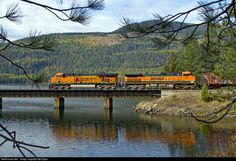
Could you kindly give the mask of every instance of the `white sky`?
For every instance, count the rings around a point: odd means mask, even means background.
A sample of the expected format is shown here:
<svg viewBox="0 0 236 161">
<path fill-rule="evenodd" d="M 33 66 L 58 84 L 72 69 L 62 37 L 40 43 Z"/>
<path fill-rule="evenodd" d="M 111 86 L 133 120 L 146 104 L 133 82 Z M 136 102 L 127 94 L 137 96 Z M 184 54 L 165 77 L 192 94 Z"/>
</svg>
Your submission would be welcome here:
<svg viewBox="0 0 236 161">
<path fill-rule="evenodd" d="M 0 0 L 0 16 L 4 15 L 7 8 L 10 4 L 14 4 L 18 3 L 24 16 L 22 19 L 22 23 L 18 24 L 8 21 L 9 20 L 0 19 L 0 24 L 3 28 L 7 29 L 8 37 L 13 40 L 22 38 L 27 37 L 29 32 L 35 30 L 39 31 L 43 34 L 53 33 L 76 32 L 110 32 L 115 30 L 121 27 L 121 22 L 124 17 L 132 19 L 139 22 L 141 21 L 153 19 L 153 14 L 157 13 L 163 16 L 170 14 L 174 14 L 182 11 L 186 11 L 191 8 L 197 6 L 197 0 L 131 0 L 105 0 L 105 8 L 104 10 L 92 12 L 92 17 L 89 21 L 89 24 L 85 26 L 78 23 L 72 22 L 63 22 L 56 18 L 56 17 L 46 10 L 36 6 L 22 2 L 19 0 Z M 55 2 L 58 0 L 33 0 L 36 2 L 56 6 L 61 6 Z M 187 22 L 197 22 L 197 13 L 193 13 L 192 15 L 189 15 Z M 63 8 L 70 6 L 72 0 L 64 0 Z"/>
</svg>

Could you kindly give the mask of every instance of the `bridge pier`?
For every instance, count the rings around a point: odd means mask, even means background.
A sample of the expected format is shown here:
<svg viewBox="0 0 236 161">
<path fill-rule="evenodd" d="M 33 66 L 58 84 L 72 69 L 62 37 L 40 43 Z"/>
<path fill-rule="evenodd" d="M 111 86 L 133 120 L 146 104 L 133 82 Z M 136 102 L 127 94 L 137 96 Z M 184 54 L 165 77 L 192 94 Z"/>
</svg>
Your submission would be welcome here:
<svg viewBox="0 0 236 161">
<path fill-rule="evenodd" d="M 111 110 L 113 107 L 113 99 L 108 97 L 105 97 L 104 100 L 104 108 L 108 110 Z"/>
<path fill-rule="evenodd" d="M 61 97 L 57 97 L 55 98 L 54 99 L 54 109 L 56 110 L 60 109 L 58 110 L 63 110 L 64 108 L 65 102 L 64 104 L 65 100 L 65 99 Z"/>
<path fill-rule="evenodd" d="M 56 109 L 55 108 L 53 115 L 53 117 L 54 121 L 58 121 L 59 122 L 63 120 L 64 114 L 64 110 Z"/>
<path fill-rule="evenodd" d="M 2 108 L 2 97 L 0 97 L 0 111 Z"/>
<path fill-rule="evenodd" d="M 106 122 L 110 122 L 113 121 L 113 116 L 112 109 L 104 109 L 104 119 Z"/>
</svg>

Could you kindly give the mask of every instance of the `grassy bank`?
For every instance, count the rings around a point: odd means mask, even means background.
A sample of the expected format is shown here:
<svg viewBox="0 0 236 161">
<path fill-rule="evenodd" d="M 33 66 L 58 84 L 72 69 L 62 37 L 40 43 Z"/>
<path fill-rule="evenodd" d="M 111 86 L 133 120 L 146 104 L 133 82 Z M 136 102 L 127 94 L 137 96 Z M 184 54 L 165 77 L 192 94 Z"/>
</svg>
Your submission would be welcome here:
<svg viewBox="0 0 236 161">
<path fill-rule="evenodd" d="M 226 106 L 229 102 L 230 101 L 224 100 L 225 101 L 219 100 L 215 100 L 208 102 L 206 102 L 202 101 L 201 96 L 201 91 L 188 91 L 178 92 L 170 91 L 165 95 L 167 96 L 162 96 L 161 98 L 149 101 L 143 101 L 138 104 L 134 108 L 135 111 L 151 115 L 159 115 L 166 116 L 164 115 L 178 116 L 189 117 L 191 113 L 197 115 L 195 116 L 203 117 L 203 116 L 218 110 Z M 228 116 L 232 117 L 236 116 L 236 112 L 233 108 L 228 115 Z"/>
</svg>

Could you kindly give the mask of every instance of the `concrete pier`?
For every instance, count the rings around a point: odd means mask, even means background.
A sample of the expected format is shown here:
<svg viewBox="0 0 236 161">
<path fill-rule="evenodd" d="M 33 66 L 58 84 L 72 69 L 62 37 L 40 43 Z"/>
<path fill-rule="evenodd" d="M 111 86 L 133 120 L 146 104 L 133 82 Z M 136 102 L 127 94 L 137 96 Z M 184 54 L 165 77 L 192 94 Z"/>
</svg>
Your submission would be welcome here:
<svg viewBox="0 0 236 161">
<path fill-rule="evenodd" d="M 104 98 L 104 108 L 107 109 L 111 110 L 113 107 L 113 99 L 108 97 Z"/>
<path fill-rule="evenodd" d="M 114 110 L 111 109 L 104 109 L 104 119 L 106 122 L 110 122 L 113 121 L 113 115 L 112 111 Z"/>
<path fill-rule="evenodd" d="M 57 97 L 55 98 L 54 99 L 54 109 L 58 110 L 56 109 L 63 110 L 64 109 L 65 103 L 64 104 L 65 100 L 65 99 L 61 97 Z"/>
<path fill-rule="evenodd" d="M 0 111 L 2 108 L 2 97 L 0 97 Z"/>
<path fill-rule="evenodd" d="M 64 114 L 64 110 L 54 109 L 53 117 L 54 121 L 55 121 L 59 122 L 63 120 Z"/>
</svg>

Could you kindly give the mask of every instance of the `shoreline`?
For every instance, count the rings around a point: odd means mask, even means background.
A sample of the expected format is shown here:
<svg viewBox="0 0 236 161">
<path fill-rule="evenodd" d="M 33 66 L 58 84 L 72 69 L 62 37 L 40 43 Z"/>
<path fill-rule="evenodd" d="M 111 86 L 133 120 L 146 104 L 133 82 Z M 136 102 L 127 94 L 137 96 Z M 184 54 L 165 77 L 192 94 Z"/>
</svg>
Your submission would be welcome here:
<svg viewBox="0 0 236 161">
<path fill-rule="evenodd" d="M 229 102 L 230 101 L 224 101 L 224 102 L 216 100 L 209 102 L 205 102 L 201 100 L 201 90 L 187 90 L 183 91 L 175 90 L 163 90 L 162 93 L 162 97 L 157 99 L 151 100 L 147 100 L 139 102 L 136 106 L 133 107 L 133 110 L 136 112 L 148 115 L 157 116 L 169 116 L 188 117 L 192 117 L 191 114 L 193 114 L 197 117 L 205 117 L 211 113 L 217 111 L 222 108 L 226 106 Z M 226 117 L 232 118 L 236 118 L 236 110 L 231 110 L 227 116 Z M 217 91 L 218 90 L 211 90 L 209 91 L 213 93 Z"/>
</svg>

